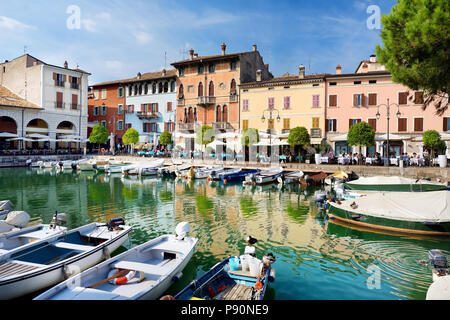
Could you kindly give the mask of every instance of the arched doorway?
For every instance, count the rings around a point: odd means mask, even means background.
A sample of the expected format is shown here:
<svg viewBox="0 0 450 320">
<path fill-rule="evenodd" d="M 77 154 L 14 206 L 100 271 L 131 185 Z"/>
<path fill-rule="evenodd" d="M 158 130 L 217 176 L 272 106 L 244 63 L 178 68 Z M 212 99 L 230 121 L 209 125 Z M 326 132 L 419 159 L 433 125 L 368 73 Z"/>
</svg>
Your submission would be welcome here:
<svg viewBox="0 0 450 320">
<path fill-rule="evenodd" d="M 29 121 L 26 127 L 26 136 L 29 138 L 38 139 L 48 137 L 49 132 L 49 128 L 47 122 L 38 118 L 36 118 L 30 121 Z M 26 144 L 26 148 L 39 149 L 50 149 L 49 141 L 35 141 L 31 142 L 27 141 Z"/>
<path fill-rule="evenodd" d="M 74 124 L 72 122 L 68 121 L 63 121 L 58 124 L 58 125 L 56 129 L 56 138 L 59 140 L 65 139 L 69 137 L 69 136 L 73 136 L 76 135 L 76 128 Z M 57 141 L 57 148 L 70 148 L 68 149 L 76 148 L 77 143 L 75 142 L 63 142 L 59 141 L 58 143 Z"/>
<path fill-rule="evenodd" d="M 222 107 L 218 106 L 216 108 L 216 121 L 217 123 L 222 122 L 222 117 L 221 108 Z"/>
<path fill-rule="evenodd" d="M 17 137 L 17 125 L 16 121 L 12 118 L 6 116 L 2 116 L 1 118 L 0 116 L 0 150 L 6 150 L 17 149 L 18 147 L 18 141 L 7 141 L 10 139 Z"/>
</svg>

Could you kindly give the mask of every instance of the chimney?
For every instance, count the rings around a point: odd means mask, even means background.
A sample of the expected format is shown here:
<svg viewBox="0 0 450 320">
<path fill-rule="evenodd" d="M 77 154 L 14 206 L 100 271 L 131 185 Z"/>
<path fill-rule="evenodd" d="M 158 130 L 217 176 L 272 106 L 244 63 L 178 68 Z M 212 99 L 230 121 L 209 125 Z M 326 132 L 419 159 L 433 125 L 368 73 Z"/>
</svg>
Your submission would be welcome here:
<svg viewBox="0 0 450 320">
<path fill-rule="evenodd" d="M 305 77 L 305 67 L 302 65 L 300 65 L 299 70 L 299 78 L 302 79 Z"/>
<path fill-rule="evenodd" d="M 367 73 L 368 71 L 368 67 L 367 63 L 364 63 L 362 67 L 362 71 L 363 73 Z"/>
<path fill-rule="evenodd" d="M 336 67 L 336 74 L 342 74 L 342 69 L 340 64 L 339 63 Z"/>
<path fill-rule="evenodd" d="M 255 43 L 252 47 L 253 52 L 254 51 L 257 51 L 257 46 Z"/>
<path fill-rule="evenodd" d="M 67 69 L 68 69 L 68 63 L 66 60 L 64 63 L 64 68 Z"/>
<path fill-rule="evenodd" d="M 269 70 L 269 64 L 266 64 L 264 65 L 267 70 Z"/>
<path fill-rule="evenodd" d="M 222 51 L 222 55 L 225 55 L 226 49 L 226 44 L 224 43 L 222 43 L 221 47 Z"/>
<path fill-rule="evenodd" d="M 162 71 L 162 76 L 166 76 L 166 71 L 164 68 Z"/>
<path fill-rule="evenodd" d="M 141 79 L 141 74 L 139 71 L 137 74 L 137 79 Z"/>
<path fill-rule="evenodd" d="M 370 56 L 370 62 L 372 63 L 376 63 L 377 61 L 376 54 L 375 56 L 374 54 Z"/>
<path fill-rule="evenodd" d="M 260 82 L 262 79 L 262 72 L 259 68 L 256 72 L 256 81 Z"/>
<path fill-rule="evenodd" d="M 190 55 L 190 59 L 192 60 L 194 55 L 194 50 L 192 49 L 189 50 Z"/>
<path fill-rule="evenodd" d="M 194 53 L 194 58 L 198 58 L 198 53 Z"/>
</svg>

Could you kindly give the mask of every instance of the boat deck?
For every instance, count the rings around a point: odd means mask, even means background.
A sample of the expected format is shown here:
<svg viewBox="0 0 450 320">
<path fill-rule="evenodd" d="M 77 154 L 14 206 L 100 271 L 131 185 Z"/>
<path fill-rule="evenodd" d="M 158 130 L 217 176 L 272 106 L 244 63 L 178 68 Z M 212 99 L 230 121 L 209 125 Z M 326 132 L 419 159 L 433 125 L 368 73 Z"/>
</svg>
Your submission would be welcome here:
<svg viewBox="0 0 450 320">
<path fill-rule="evenodd" d="M 28 263 L 12 261 L 7 261 L 1 264 L 0 265 L 0 279 L 4 279 L 13 276 L 19 275 L 37 269 L 41 267 L 40 265 L 35 265 Z"/>
<path fill-rule="evenodd" d="M 235 284 L 231 286 L 231 287 L 223 296 L 223 300 L 252 300 L 253 288 L 250 286 L 239 284 Z"/>
</svg>

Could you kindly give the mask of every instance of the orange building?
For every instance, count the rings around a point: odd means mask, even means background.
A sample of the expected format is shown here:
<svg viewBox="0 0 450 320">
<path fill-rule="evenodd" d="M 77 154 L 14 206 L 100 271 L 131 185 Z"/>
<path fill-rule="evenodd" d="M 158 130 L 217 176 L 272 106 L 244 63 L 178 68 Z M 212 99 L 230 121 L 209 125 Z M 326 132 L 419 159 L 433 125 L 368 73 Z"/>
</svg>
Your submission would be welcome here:
<svg viewBox="0 0 450 320">
<path fill-rule="evenodd" d="M 122 144 L 122 138 L 126 130 L 125 125 L 125 92 L 123 84 L 122 84 L 117 81 L 113 81 L 96 84 L 90 87 L 88 106 L 89 115 L 88 120 L 88 138 L 93 126 L 97 124 L 103 125 L 109 132 L 115 135 L 115 142 Z"/>
<path fill-rule="evenodd" d="M 195 145 L 195 139 L 191 135 L 204 125 L 210 125 L 218 133 L 230 132 L 238 134 L 240 129 L 239 92 L 239 84 L 256 81 L 258 78 L 264 80 L 273 78 L 257 49 L 254 44 L 252 51 L 237 53 L 226 53 L 226 45 L 222 43 L 220 55 L 200 56 L 191 49 L 189 59 L 173 63 L 172 64 L 177 70 L 180 83 L 177 96 L 177 144 L 187 151 L 201 148 Z"/>
</svg>

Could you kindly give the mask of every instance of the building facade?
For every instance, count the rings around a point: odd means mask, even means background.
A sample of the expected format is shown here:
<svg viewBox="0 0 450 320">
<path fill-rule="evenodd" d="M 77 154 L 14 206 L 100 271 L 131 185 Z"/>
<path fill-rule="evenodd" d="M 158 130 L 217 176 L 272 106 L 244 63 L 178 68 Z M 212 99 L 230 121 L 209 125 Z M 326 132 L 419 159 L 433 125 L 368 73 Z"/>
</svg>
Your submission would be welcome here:
<svg viewBox="0 0 450 320">
<path fill-rule="evenodd" d="M 257 77 L 263 80 L 273 78 L 257 49 L 255 44 L 252 51 L 239 53 L 226 53 L 226 44 L 221 45 L 222 52 L 218 55 L 206 56 L 199 56 L 191 49 L 189 59 L 172 63 L 177 70 L 180 83 L 177 98 L 177 144 L 184 150 L 201 150 L 201 145 L 196 144 L 193 134 L 204 125 L 211 126 L 217 134 L 224 133 L 238 134 L 240 125 L 239 94 L 239 86 L 243 83 L 256 81 Z M 226 140 L 224 140 L 225 146 L 226 150 Z"/>
<path fill-rule="evenodd" d="M 436 115 L 434 106 L 430 106 L 423 111 L 424 92 L 417 92 L 392 81 L 391 74 L 378 63 L 375 56 L 371 56 L 370 60 L 362 60 L 354 74 L 342 74 L 340 66 L 336 67 L 336 74 L 326 76 L 327 101 L 325 130 L 327 139 L 335 154 L 358 152 L 359 148 L 351 148 L 347 143 L 347 134 L 351 126 L 362 121 L 369 123 L 376 131 L 376 145 L 361 149 L 365 156 L 372 156 L 377 152 L 383 156 L 386 152 L 388 127 L 389 123 L 389 151 L 398 155 L 405 153 L 410 154 L 414 153 L 423 154 L 423 141 L 422 136 L 425 131 L 432 129 L 437 130 L 449 146 L 450 138 L 448 132 L 449 128 L 446 121 L 450 116 L 450 112 L 446 111 L 442 118 Z M 388 120 L 388 102 L 389 106 L 389 121 Z"/>
<path fill-rule="evenodd" d="M 19 100 L 12 106 L 6 102 L 0 108 L 0 117 L 4 123 L 9 122 L 8 131 L 14 131 L 21 138 L 33 139 L 26 142 L 25 147 L 44 148 L 67 147 L 66 143 L 57 141 L 65 138 L 72 137 L 84 142 L 87 137 L 87 129 L 88 109 L 87 105 L 88 95 L 88 79 L 89 73 L 79 69 L 69 69 L 67 62 L 60 66 L 51 65 L 26 54 L 15 59 L 0 64 L 0 85 L 7 94 L 6 99 L 10 101 Z M 0 125 L 0 134 L 4 127 Z M 28 107 L 22 108 L 23 104 Z"/>
</svg>

